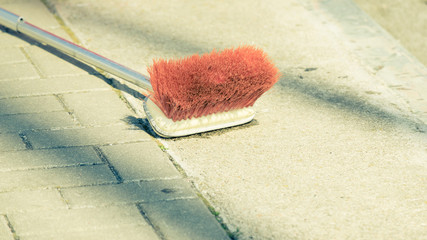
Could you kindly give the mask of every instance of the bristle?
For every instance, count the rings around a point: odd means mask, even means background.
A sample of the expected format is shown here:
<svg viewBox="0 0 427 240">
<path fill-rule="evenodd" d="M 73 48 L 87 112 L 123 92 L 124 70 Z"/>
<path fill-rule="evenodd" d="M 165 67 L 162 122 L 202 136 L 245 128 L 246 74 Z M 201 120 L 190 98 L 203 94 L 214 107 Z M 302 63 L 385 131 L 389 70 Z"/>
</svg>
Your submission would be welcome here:
<svg viewBox="0 0 427 240">
<path fill-rule="evenodd" d="M 208 115 L 209 114 L 252 106 L 257 99 L 277 82 L 279 76 L 278 70 L 263 51 L 251 46 L 242 46 L 235 49 L 227 49 L 220 52 L 214 51 L 208 54 L 200 55 L 194 55 L 183 59 L 173 60 L 158 60 L 153 62 L 153 65 L 148 68 L 150 79 L 154 92 L 154 100 L 167 117 L 175 121 Z"/>
</svg>

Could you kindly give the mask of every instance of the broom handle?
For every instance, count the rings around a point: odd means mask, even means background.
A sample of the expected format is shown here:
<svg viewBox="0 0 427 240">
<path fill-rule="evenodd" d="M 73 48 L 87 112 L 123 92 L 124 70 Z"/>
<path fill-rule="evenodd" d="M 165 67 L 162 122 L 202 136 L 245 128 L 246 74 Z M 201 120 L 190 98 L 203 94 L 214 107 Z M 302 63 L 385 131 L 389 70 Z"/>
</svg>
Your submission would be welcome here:
<svg viewBox="0 0 427 240">
<path fill-rule="evenodd" d="M 0 8 L 0 24 L 13 30 L 23 33 L 40 42 L 51 46 L 72 57 L 92 65 L 112 74 L 122 78 L 127 81 L 132 83 L 150 92 L 153 92 L 153 90 L 148 77 L 102 56 L 62 38 L 42 29 L 23 20 L 23 18 L 4 9 Z"/>
</svg>

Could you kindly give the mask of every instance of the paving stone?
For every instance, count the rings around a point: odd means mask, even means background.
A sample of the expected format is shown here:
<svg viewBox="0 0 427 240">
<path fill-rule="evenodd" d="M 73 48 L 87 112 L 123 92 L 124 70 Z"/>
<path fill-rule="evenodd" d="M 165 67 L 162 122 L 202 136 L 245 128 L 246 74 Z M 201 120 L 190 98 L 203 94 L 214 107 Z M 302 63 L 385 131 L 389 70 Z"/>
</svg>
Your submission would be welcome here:
<svg viewBox="0 0 427 240">
<path fill-rule="evenodd" d="M 107 165 L 97 165 L 93 166 L 84 166 L 60 168 L 45 169 L 41 169 L 21 171 L 0 172 L 0 188 L 0 192 L 45 188 L 50 187 L 64 187 L 88 185 L 111 183 L 116 182 L 116 179 L 110 170 Z"/>
<path fill-rule="evenodd" d="M 0 133 L 0 152 L 5 151 L 18 150 L 22 150 L 26 149 L 26 147 L 24 143 L 18 134 L 4 134 Z"/>
<path fill-rule="evenodd" d="M 422 100 L 419 100 L 415 102 L 414 100 L 411 104 L 411 105 L 416 107 L 417 111 L 420 111 L 422 113 L 427 113 L 427 101 Z"/>
<path fill-rule="evenodd" d="M 15 240 L 12 233 L 4 216 L 0 216 L 0 239 L 5 240 Z"/>
<path fill-rule="evenodd" d="M 73 110 L 79 121 L 81 123 L 84 125 L 99 125 L 117 122 L 122 121 L 127 117 L 135 115 L 133 113 L 119 97 L 115 92 L 111 91 L 101 91 L 97 92 L 79 93 L 67 94 L 63 95 L 63 99 L 64 99 L 68 107 Z"/>
<path fill-rule="evenodd" d="M 0 81 L 5 80 L 27 79 L 34 79 L 39 78 L 39 74 L 37 72 L 35 68 L 32 64 L 28 62 L 23 62 L 25 63 L 2 64 L 0 66 Z"/>
<path fill-rule="evenodd" d="M 38 129 L 50 129 L 54 128 L 65 127 L 76 126 L 76 122 L 72 118 L 67 112 L 48 112 L 46 113 L 20 114 L 8 115 L 0 115 L 0 132 L 11 132 L 27 130 Z"/>
<path fill-rule="evenodd" d="M 61 57 L 56 56 L 49 52 L 36 46 L 30 46 L 23 49 L 28 53 L 28 54 L 34 63 L 40 70 L 44 77 L 48 77 L 70 75 L 83 75 L 88 73 L 84 70 L 65 60 Z M 71 58 L 63 56 L 64 58 L 71 59 Z M 75 63 L 75 60 L 70 60 Z"/>
<path fill-rule="evenodd" d="M 81 231 L 101 230 L 105 229 L 118 228 L 124 226 L 148 226 L 145 220 L 141 215 L 137 207 L 132 205 L 133 206 L 114 206 L 99 208 L 90 208 L 74 209 L 47 211 L 24 213 L 17 213 L 8 215 L 9 219 L 15 230 L 17 235 L 21 237 L 22 236 L 39 235 L 53 233 L 63 233 Z"/>
<path fill-rule="evenodd" d="M 11 12 L 19 16 L 23 16 L 25 20 L 30 22 L 40 27 L 47 28 L 55 28 L 60 26 L 53 16 L 44 5 L 41 1 L 27 0 L 2 0 L 2 8 L 6 9 Z"/>
<path fill-rule="evenodd" d="M 90 91 L 109 90 L 112 88 L 102 80 L 95 76 L 91 75 L 79 75 L 77 76 L 72 76 L 56 77 L 44 79 L 37 79 L 29 81 L 25 80 L 0 81 L 0 98 L 14 97 L 25 96 L 38 95 L 57 94 L 74 92 L 83 91 Z"/>
<path fill-rule="evenodd" d="M 1 32 L 1 29 L 0 31 L 0 48 L 20 47 L 24 47 L 29 45 L 29 43 L 13 35 L 6 32 Z"/>
<path fill-rule="evenodd" d="M 195 198 L 196 196 L 188 182 L 184 180 L 179 179 L 177 180 L 163 180 L 149 181 L 125 183 L 109 185 L 68 188 L 61 189 L 63 196 L 72 208 L 99 206 L 114 204 L 161 201 L 186 198 Z"/>
<path fill-rule="evenodd" d="M 27 136 L 34 148 L 50 148 L 59 147 L 76 146 L 99 145 L 143 141 L 147 141 L 151 140 L 151 136 L 142 130 L 136 128 L 132 128 L 126 124 L 121 124 L 118 125 L 73 129 L 66 129 L 47 131 L 28 132 Z"/>
<path fill-rule="evenodd" d="M 101 147 L 108 160 L 114 167 L 125 181 L 128 180 L 143 180 L 156 179 L 175 178 L 179 178 L 180 174 L 169 160 L 165 153 L 154 142 L 150 141 L 151 142 L 143 142 Z"/>
<path fill-rule="evenodd" d="M 28 61 L 24 54 L 23 53 L 19 48 L 0 48 L 0 64 L 15 63 L 27 62 Z"/>
<path fill-rule="evenodd" d="M 24 34 L 15 32 L 10 30 L 7 31 L 2 34 L 7 35 L 11 38 L 2 37 L 0 34 L 0 40 L 4 40 L 5 41 L 0 43 L 0 48 L 22 47 L 27 47 L 31 45 L 40 45 L 40 43 L 39 42 Z M 70 36 L 69 36 L 65 30 L 58 26 L 59 27 L 47 28 L 43 28 L 53 34 L 58 36 L 69 41 L 72 41 Z"/>
<path fill-rule="evenodd" d="M 0 193 L 0 213 L 7 214 L 17 212 L 22 212 L 41 211 L 59 209 L 66 209 L 67 207 L 66 203 L 63 200 L 57 190 L 49 189 L 43 189 L 45 190 L 26 191 L 8 192 Z"/>
<path fill-rule="evenodd" d="M 29 113 L 54 112 L 52 111 L 63 111 L 64 109 L 61 103 L 57 99 L 56 97 L 52 96 L 38 96 L 34 97 L 29 97 L 6 99 L 0 99 L 0 115 L 12 114 Z"/>
<path fill-rule="evenodd" d="M 77 147 L 75 148 L 44 149 L 40 150 L 19 151 L 13 152 L 0 152 L 0 172 L 41 168 L 50 168 L 97 164 L 101 164 L 102 162 L 98 157 L 95 151 L 90 147 Z"/>
<path fill-rule="evenodd" d="M 227 235 L 213 216 L 208 210 L 206 206 L 198 199 L 191 199 L 187 200 L 163 201 L 160 202 L 144 203 L 141 204 L 143 210 L 150 220 L 153 225 L 159 228 L 166 239 L 229 239 Z"/>
<path fill-rule="evenodd" d="M 145 225 L 135 225 L 131 226 L 126 226 L 114 227 L 103 229 L 99 229 L 79 231 L 60 233 L 56 233 L 37 235 L 32 235 L 20 236 L 20 240 L 55 240 L 59 239 L 64 240 L 77 240 L 75 239 L 84 240 L 130 240 L 128 239 L 137 240 L 156 240 L 160 239 L 156 234 L 151 226 Z"/>
</svg>

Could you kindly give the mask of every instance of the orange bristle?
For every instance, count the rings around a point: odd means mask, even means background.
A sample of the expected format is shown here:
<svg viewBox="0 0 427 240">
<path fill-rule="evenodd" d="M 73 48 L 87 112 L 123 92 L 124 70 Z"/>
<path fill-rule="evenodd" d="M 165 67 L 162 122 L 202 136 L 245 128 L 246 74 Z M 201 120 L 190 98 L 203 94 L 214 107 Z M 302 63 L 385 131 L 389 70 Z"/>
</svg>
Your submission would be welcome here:
<svg viewBox="0 0 427 240">
<path fill-rule="evenodd" d="M 202 55 L 194 55 L 183 59 L 173 60 L 165 60 L 161 59 L 153 62 L 153 65 L 148 68 L 150 76 L 150 81 L 154 91 L 153 99 L 166 116 L 174 121 L 189 119 L 193 117 L 199 117 L 215 113 L 252 106 L 257 99 L 277 82 L 279 76 L 278 70 L 263 51 L 251 46 L 241 46 L 234 49 L 226 49 L 221 52 L 213 51 L 211 53 Z"/>
</svg>

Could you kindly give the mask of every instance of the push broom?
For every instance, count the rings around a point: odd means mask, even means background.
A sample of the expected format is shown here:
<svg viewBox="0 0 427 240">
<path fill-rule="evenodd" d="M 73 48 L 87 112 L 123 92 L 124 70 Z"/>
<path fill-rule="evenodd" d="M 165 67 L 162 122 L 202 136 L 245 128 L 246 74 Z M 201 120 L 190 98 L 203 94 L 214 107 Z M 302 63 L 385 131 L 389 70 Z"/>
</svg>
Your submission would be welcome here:
<svg viewBox="0 0 427 240">
<path fill-rule="evenodd" d="M 51 46 L 68 55 L 119 77 L 149 92 L 143 104 L 149 122 L 155 132 L 164 137 L 177 137 L 229 127 L 247 123 L 254 118 L 255 112 L 252 107 L 256 100 L 276 83 L 279 77 L 278 70 L 263 51 L 251 46 L 241 46 L 234 49 L 227 49 L 220 52 L 214 51 L 208 54 L 191 56 L 186 58 L 174 60 L 154 60 L 152 65 L 147 68 L 150 78 L 62 38 L 24 21 L 22 17 L 0 8 L 0 24 L 17 32 L 25 34 L 40 42 Z"/>
</svg>

